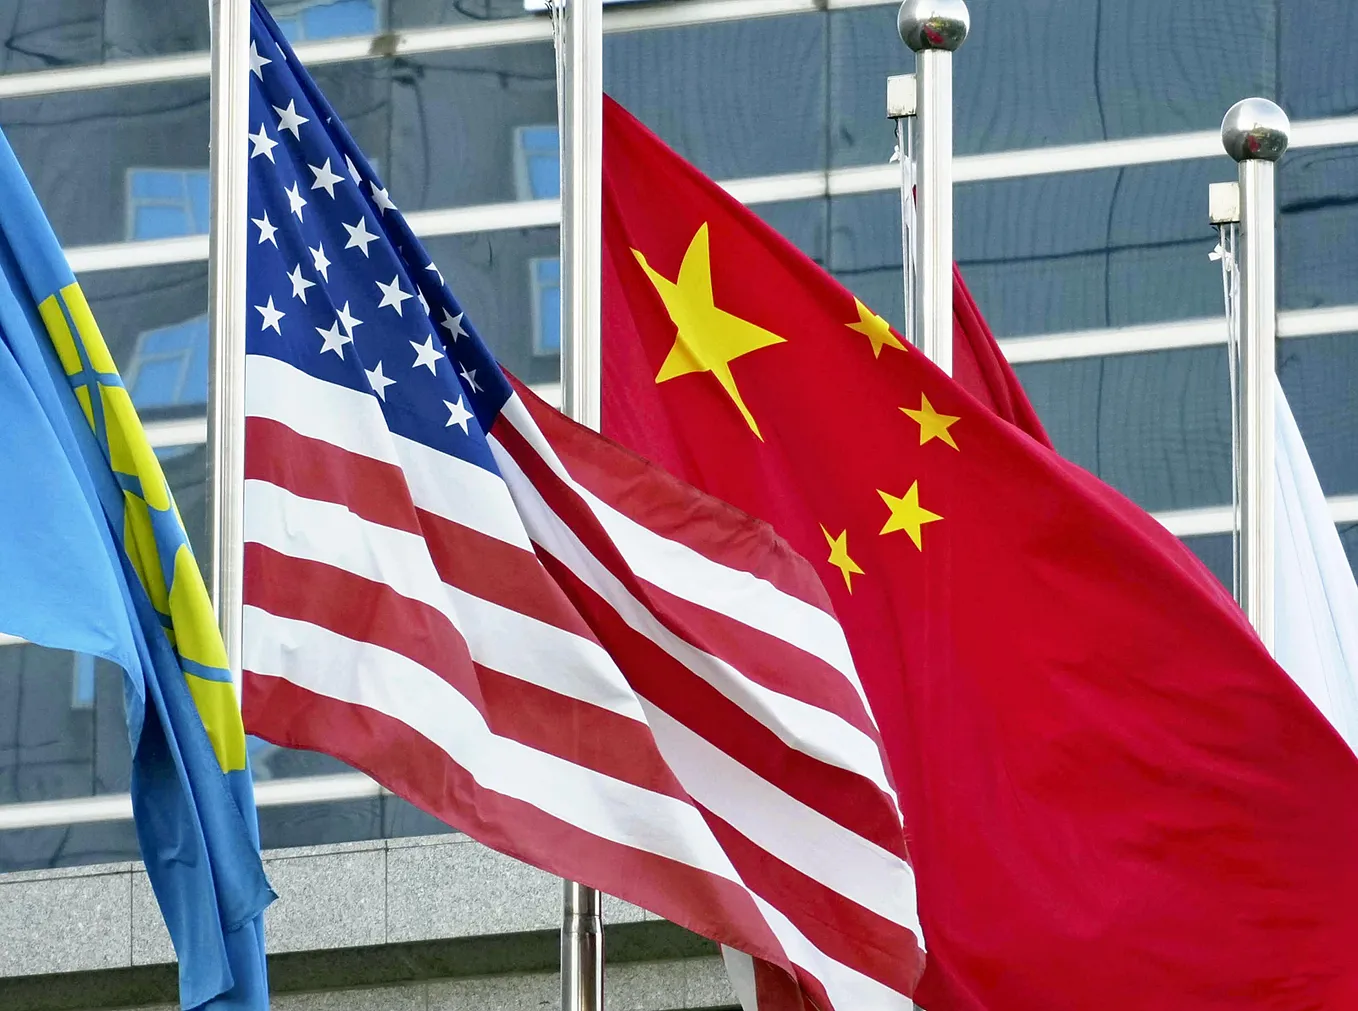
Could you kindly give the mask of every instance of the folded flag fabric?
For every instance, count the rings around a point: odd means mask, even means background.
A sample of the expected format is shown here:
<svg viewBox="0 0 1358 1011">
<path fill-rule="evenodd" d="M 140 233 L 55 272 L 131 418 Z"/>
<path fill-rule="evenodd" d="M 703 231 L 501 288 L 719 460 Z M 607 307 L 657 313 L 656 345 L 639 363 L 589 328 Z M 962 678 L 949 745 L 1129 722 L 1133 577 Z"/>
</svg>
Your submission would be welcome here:
<svg viewBox="0 0 1358 1011">
<path fill-rule="evenodd" d="M 0 458 L 10 473 L 0 484 L 0 630 L 42 645 L 78 651 L 111 660 L 126 671 L 126 708 L 132 752 L 131 795 L 140 850 L 179 960 L 180 996 L 184 1009 L 259 1011 L 268 1007 L 262 912 L 274 896 L 263 871 L 244 732 L 214 612 L 166 480 L 83 293 L 9 144 L 0 136 Z"/>
<path fill-rule="evenodd" d="M 1141 1008 L 1148 1002 L 1205 1009 L 1347 1007 L 1358 999 L 1358 861 L 1358 761 L 1259 642 L 1230 596 L 1184 546 L 1139 508 L 1007 421 L 905 343 L 880 317 L 612 102 L 604 123 L 604 432 L 679 476 L 768 522 L 819 571 L 841 621 L 899 786 L 929 960 L 915 998 L 928 1011 Z"/>
<path fill-rule="evenodd" d="M 703 494 L 551 409 L 504 374 L 376 175 L 259 2 L 253 16 L 248 292 L 253 319 L 247 338 L 245 716 L 250 731 L 281 745 L 325 751 L 365 771 L 403 797 L 498 850 L 626 899 L 714 939 L 755 953 L 791 975 L 822 1009 L 905 1008 L 923 966 L 911 868 L 879 737 L 841 632 L 816 573 L 764 524 Z"/>
</svg>

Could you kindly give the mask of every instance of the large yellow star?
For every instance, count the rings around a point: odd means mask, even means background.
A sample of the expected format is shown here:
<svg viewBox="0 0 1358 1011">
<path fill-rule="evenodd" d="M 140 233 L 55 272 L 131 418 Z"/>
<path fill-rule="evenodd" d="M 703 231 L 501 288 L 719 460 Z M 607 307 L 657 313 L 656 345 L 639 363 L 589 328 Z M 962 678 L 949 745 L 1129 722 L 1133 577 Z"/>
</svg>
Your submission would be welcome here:
<svg viewBox="0 0 1358 1011">
<path fill-rule="evenodd" d="M 951 426 L 961 419 L 957 416 L 949 416 L 938 413 L 933 407 L 926 396 L 922 392 L 920 409 L 916 410 L 903 407 L 899 409 L 920 425 L 920 446 L 924 445 L 935 437 L 955 449 L 959 448 L 949 430 Z"/>
<path fill-rule="evenodd" d="M 656 377 L 658 383 L 696 372 L 712 372 L 755 434 L 762 440 L 762 436 L 736 385 L 729 362 L 758 349 L 784 342 L 784 338 L 717 308 L 714 304 L 711 275 L 708 224 L 702 223 L 685 253 L 676 282 L 671 282 L 652 269 L 642 253 L 634 249 L 634 255 L 661 297 L 677 330 L 675 342 Z"/>
<path fill-rule="evenodd" d="M 829 563 L 840 569 L 843 575 L 847 590 L 852 594 L 851 574 L 863 574 L 863 571 L 847 553 L 847 530 L 842 531 L 837 537 L 833 537 L 822 524 L 821 529 L 830 548 Z"/>
<path fill-rule="evenodd" d="M 918 495 L 918 483 L 916 480 L 910 487 L 903 497 L 897 497 L 878 489 L 879 495 L 890 510 L 890 516 L 880 532 L 883 535 L 896 531 L 904 530 L 918 549 L 922 550 L 921 531 L 923 525 L 940 520 L 944 517 L 920 506 Z"/>
<path fill-rule="evenodd" d="M 874 313 L 855 297 L 855 304 L 859 317 L 858 322 L 845 324 L 848 328 L 865 335 L 869 338 L 875 358 L 879 357 L 883 345 L 906 351 L 905 345 L 891 332 L 889 324 L 880 316 Z"/>
</svg>

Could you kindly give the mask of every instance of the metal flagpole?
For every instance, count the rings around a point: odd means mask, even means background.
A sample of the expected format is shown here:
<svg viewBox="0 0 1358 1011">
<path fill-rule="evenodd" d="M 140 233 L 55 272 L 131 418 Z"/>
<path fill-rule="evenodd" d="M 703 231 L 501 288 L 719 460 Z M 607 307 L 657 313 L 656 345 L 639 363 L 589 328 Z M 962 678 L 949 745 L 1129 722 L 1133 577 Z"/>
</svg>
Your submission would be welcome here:
<svg viewBox="0 0 1358 1011">
<path fill-rule="evenodd" d="M 248 171 L 247 152 L 250 57 L 250 0 L 212 0 L 210 169 L 211 177 L 211 216 L 209 284 L 210 341 L 213 366 L 210 399 L 212 510 L 212 562 L 213 596 L 238 698 L 241 686 L 243 551 L 246 282 Z"/>
<path fill-rule="evenodd" d="M 916 267 L 919 285 L 914 312 L 916 340 L 926 355 L 949 375 L 953 370 L 953 305 L 952 301 L 953 231 L 952 157 L 953 153 L 952 54 L 965 40 L 969 27 L 969 14 L 964 0 L 905 0 L 898 12 L 899 37 L 917 54 L 916 71 Z"/>
<path fill-rule="evenodd" d="M 1240 247 L 1235 260 L 1240 277 L 1239 317 L 1240 517 L 1240 601 L 1260 637 L 1271 652 L 1274 648 L 1275 492 L 1275 352 L 1276 346 L 1275 163 L 1287 148 L 1290 123 L 1282 109 L 1267 99 L 1251 98 L 1237 103 L 1227 112 L 1220 131 L 1226 152 L 1239 163 Z"/>
<path fill-rule="evenodd" d="M 602 0 L 568 0 L 565 6 L 565 58 L 563 62 L 561 151 L 563 157 L 561 235 L 562 269 L 562 404 L 571 418 L 597 431 L 600 426 L 602 233 L 602 150 L 603 67 Z M 571 881 L 565 881 L 561 939 L 562 1011 L 603 1011 L 603 935 L 600 894 L 596 890 Z"/>
</svg>

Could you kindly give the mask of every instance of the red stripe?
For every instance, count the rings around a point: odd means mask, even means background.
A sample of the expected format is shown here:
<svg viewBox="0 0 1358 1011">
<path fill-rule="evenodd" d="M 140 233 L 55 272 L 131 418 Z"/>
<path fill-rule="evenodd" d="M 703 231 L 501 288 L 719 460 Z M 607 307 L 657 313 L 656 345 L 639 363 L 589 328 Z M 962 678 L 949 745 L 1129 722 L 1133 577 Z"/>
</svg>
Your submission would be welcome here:
<svg viewBox="0 0 1358 1011">
<path fill-rule="evenodd" d="M 245 603 L 277 616 L 311 623 L 350 639 L 367 642 L 402 655 L 439 676 L 473 704 L 494 733 L 609 776 L 658 793 L 688 799 L 656 748 L 647 725 L 473 662 L 466 643 L 448 618 L 430 605 L 401 596 L 387 586 L 322 563 L 293 558 L 256 543 L 245 544 Z"/>
<path fill-rule="evenodd" d="M 763 578 L 784 592 L 833 615 L 830 599 L 813 568 L 764 522 L 685 483 L 631 451 L 574 422 L 511 378 L 530 415 L 576 481 L 615 509 L 661 536 L 682 543 L 712 560 Z M 497 439 L 511 425 L 502 418 L 491 429 Z"/>
<path fill-rule="evenodd" d="M 729 855 L 745 884 L 782 913 L 825 955 L 903 994 L 911 994 L 924 970 L 924 957 L 914 933 L 836 892 L 759 847 L 726 821 L 700 806 L 705 818 L 723 850 Z"/>
<path fill-rule="evenodd" d="M 244 671 L 243 714 L 249 731 L 280 746 L 325 752 L 366 773 L 394 793 L 486 845 L 556 875 L 581 882 L 649 910 L 694 932 L 787 967 L 786 957 L 748 894 L 737 884 L 670 859 L 607 840 L 554 817 L 525 802 L 487 790 L 437 746 L 401 722 L 376 711 L 315 694 L 278 677 Z"/>
<path fill-rule="evenodd" d="M 423 510 L 418 510 L 419 522 L 432 559 L 441 579 L 473 595 L 519 612 L 592 641 L 593 636 L 585 623 L 543 570 L 536 554 Z"/>
<path fill-rule="evenodd" d="M 814 1005 L 808 1005 L 797 981 L 784 969 L 763 959 L 752 958 L 757 1011 L 815 1011 Z"/>
<path fill-rule="evenodd" d="M 706 633 L 724 624 L 728 627 L 726 648 L 717 640 L 704 637 L 705 649 L 722 658 L 755 682 L 807 704 L 831 712 L 878 740 L 878 735 L 859 696 L 844 676 L 823 660 L 725 615 L 669 594 L 640 579 L 632 571 L 588 505 L 548 465 L 517 429 L 506 423 L 496 423 L 494 435 L 554 513 L 566 523 L 596 559 L 639 598 L 650 606 L 672 632 L 693 644 L 689 630 Z M 762 653 L 776 648 L 779 653 L 777 666 L 766 663 Z M 672 608 L 661 606 L 666 599 L 674 604 Z"/>
<path fill-rule="evenodd" d="M 345 450 L 330 443 L 300 435 L 280 422 L 260 417 L 246 417 L 245 478 L 274 484 L 304 498 L 341 504 L 365 520 L 412 533 L 419 533 L 420 529 L 403 473 L 399 467 Z"/>
<path fill-rule="evenodd" d="M 614 609 L 555 559 L 544 553 L 544 563 L 588 620 L 638 695 L 780 790 L 837 823 L 905 860 L 906 856 L 902 826 L 888 798 L 873 782 L 856 773 L 828 764 L 785 743 L 775 733 L 642 634 L 630 628 Z"/>
<path fill-rule="evenodd" d="M 418 507 L 412 501 L 402 468 L 345 450 L 330 443 L 302 436 L 281 423 L 264 418 L 248 417 L 246 478 L 271 483 L 303 498 L 342 505 L 365 520 L 423 536 L 440 578 L 464 591 L 590 639 L 589 630 L 541 570 L 533 553 Z"/>
<path fill-rule="evenodd" d="M 783 743 L 773 732 L 620 618 L 614 609 L 540 548 L 538 553 L 558 584 L 563 588 L 638 693 L 738 761 L 801 802 L 904 859 L 906 855 L 901 824 L 893 804 L 874 783 L 859 775 L 825 763 Z M 549 505 L 591 551 L 669 630 L 698 648 L 722 658 L 741 672 L 755 664 L 747 656 L 702 639 L 669 613 L 647 583 L 637 580 L 584 502 L 561 481 L 513 428 L 496 429 L 496 435 Z M 846 684 L 838 673 L 800 650 L 789 648 L 774 689 L 797 698 L 805 693 L 789 690 L 813 682 Z M 750 629 L 750 637 L 731 636 L 739 647 L 750 648 L 757 633 Z M 862 707 L 855 695 L 852 709 L 862 715 Z"/>
</svg>

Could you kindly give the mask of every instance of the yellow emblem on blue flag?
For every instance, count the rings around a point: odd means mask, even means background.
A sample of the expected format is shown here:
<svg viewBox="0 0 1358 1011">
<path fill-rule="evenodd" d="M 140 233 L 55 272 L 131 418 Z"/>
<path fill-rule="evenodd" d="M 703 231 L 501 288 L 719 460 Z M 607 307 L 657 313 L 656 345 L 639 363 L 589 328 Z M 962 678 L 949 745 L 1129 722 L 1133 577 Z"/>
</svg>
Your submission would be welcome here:
<svg viewBox="0 0 1358 1011">
<path fill-rule="evenodd" d="M 226 654 L 211 602 L 165 477 L 79 284 L 73 282 L 42 300 L 38 310 L 80 405 L 122 487 L 125 507 L 120 542 L 161 620 L 162 627 L 176 653 L 191 694 L 223 773 L 246 767 L 246 740 Z"/>
</svg>

